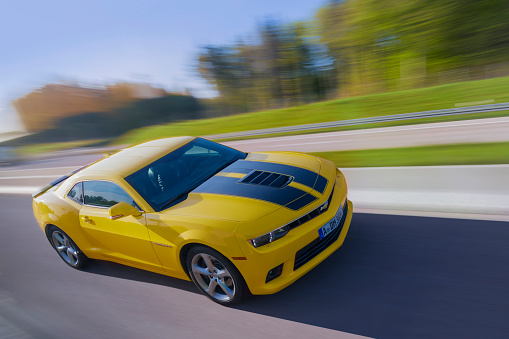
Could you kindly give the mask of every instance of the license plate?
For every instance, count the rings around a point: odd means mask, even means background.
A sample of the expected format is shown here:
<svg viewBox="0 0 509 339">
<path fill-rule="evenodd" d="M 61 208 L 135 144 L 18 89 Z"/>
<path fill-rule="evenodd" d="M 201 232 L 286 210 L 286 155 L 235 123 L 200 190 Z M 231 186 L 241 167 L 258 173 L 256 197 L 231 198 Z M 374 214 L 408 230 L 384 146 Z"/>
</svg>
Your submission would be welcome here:
<svg viewBox="0 0 509 339">
<path fill-rule="evenodd" d="M 322 239 L 324 238 L 339 226 L 341 218 L 342 218 L 343 214 L 343 206 L 341 205 L 338 210 L 335 216 L 327 223 L 318 230 L 319 235 L 321 240 Z"/>
</svg>

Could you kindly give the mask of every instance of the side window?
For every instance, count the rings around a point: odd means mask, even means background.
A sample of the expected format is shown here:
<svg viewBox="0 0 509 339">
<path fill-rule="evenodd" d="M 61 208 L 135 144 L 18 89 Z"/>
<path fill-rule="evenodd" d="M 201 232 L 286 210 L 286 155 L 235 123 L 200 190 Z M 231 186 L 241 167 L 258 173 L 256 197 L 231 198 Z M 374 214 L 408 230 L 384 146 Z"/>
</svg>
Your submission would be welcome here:
<svg viewBox="0 0 509 339">
<path fill-rule="evenodd" d="M 83 196 L 82 183 L 80 182 L 76 184 L 75 185 L 69 192 L 68 191 L 67 197 L 74 201 L 78 203 L 83 204 Z"/>
<path fill-rule="evenodd" d="M 116 184 L 111 182 L 103 181 L 83 181 L 84 199 L 84 204 L 101 207 L 110 207 L 120 202 L 126 202 L 138 208 L 138 207 L 131 197 L 120 187 Z"/>
</svg>

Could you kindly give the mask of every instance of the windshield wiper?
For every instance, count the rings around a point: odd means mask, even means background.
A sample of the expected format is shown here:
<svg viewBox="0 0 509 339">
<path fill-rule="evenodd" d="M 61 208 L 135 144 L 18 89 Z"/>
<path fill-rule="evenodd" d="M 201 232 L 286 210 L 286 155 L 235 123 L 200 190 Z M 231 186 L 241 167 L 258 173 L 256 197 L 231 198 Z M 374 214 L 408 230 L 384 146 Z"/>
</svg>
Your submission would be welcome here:
<svg viewBox="0 0 509 339">
<path fill-rule="evenodd" d="M 171 199 L 163 205 L 161 206 L 160 211 L 161 211 L 179 202 L 183 201 L 188 198 L 187 197 L 191 190 L 189 190 L 182 193 Z M 178 201 L 182 198 L 185 198 L 180 201 Z"/>
<path fill-rule="evenodd" d="M 161 206 L 160 211 L 172 206 L 173 205 L 187 199 L 188 194 L 202 184 L 205 181 L 200 181 L 189 189 L 183 192 L 172 198 L 164 204 Z"/>
</svg>

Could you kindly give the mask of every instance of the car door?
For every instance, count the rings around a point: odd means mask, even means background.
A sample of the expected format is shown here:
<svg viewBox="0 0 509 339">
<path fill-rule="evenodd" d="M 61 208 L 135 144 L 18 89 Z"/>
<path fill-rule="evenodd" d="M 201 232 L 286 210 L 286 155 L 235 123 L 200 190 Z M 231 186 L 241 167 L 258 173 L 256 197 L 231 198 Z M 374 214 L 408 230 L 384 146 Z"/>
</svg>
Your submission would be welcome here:
<svg viewBox="0 0 509 339">
<path fill-rule="evenodd" d="M 80 224 L 85 232 L 89 235 L 99 253 L 106 257 L 116 259 L 143 268 L 162 269 L 161 265 L 154 250 L 147 231 L 145 213 L 138 217 L 128 216 L 113 220 L 109 216 L 109 207 L 123 201 L 139 208 L 131 197 L 118 184 L 108 181 L 83 181 L 83 206 L 80 210 Z"/>
</svg>

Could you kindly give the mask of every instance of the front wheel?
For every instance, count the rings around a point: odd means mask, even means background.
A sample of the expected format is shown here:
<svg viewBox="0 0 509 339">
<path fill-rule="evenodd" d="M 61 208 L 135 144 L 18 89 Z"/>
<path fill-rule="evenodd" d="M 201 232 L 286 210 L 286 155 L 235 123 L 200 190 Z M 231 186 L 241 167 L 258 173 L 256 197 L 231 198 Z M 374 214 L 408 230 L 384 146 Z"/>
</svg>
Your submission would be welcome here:
<svg viewBox="0 0 509 339">
<path fill-rule="evenodd" d="M 85 255 L 65 232 L 59 228 L 55 226 L 51 226 L 49 229 L 49 240 L 54 249 L 55 249 L 63 261 L 70 266 L 77 269 L 82 269 L 87 263 L 89 259 Z"/>
<path fill-rule="evenodd" d="M 188 271 L 193 281 L 200 291 L 215 302 L 224 305 L 232 305 L 238 303 L 243 300 L 248 293 L 248 288 L 243 278 L 234 265 L 228 259 L 218 252 L 210 248 L 203 246 L 195 246 L 188 252 L 186 262 Z"/>
</svg>

